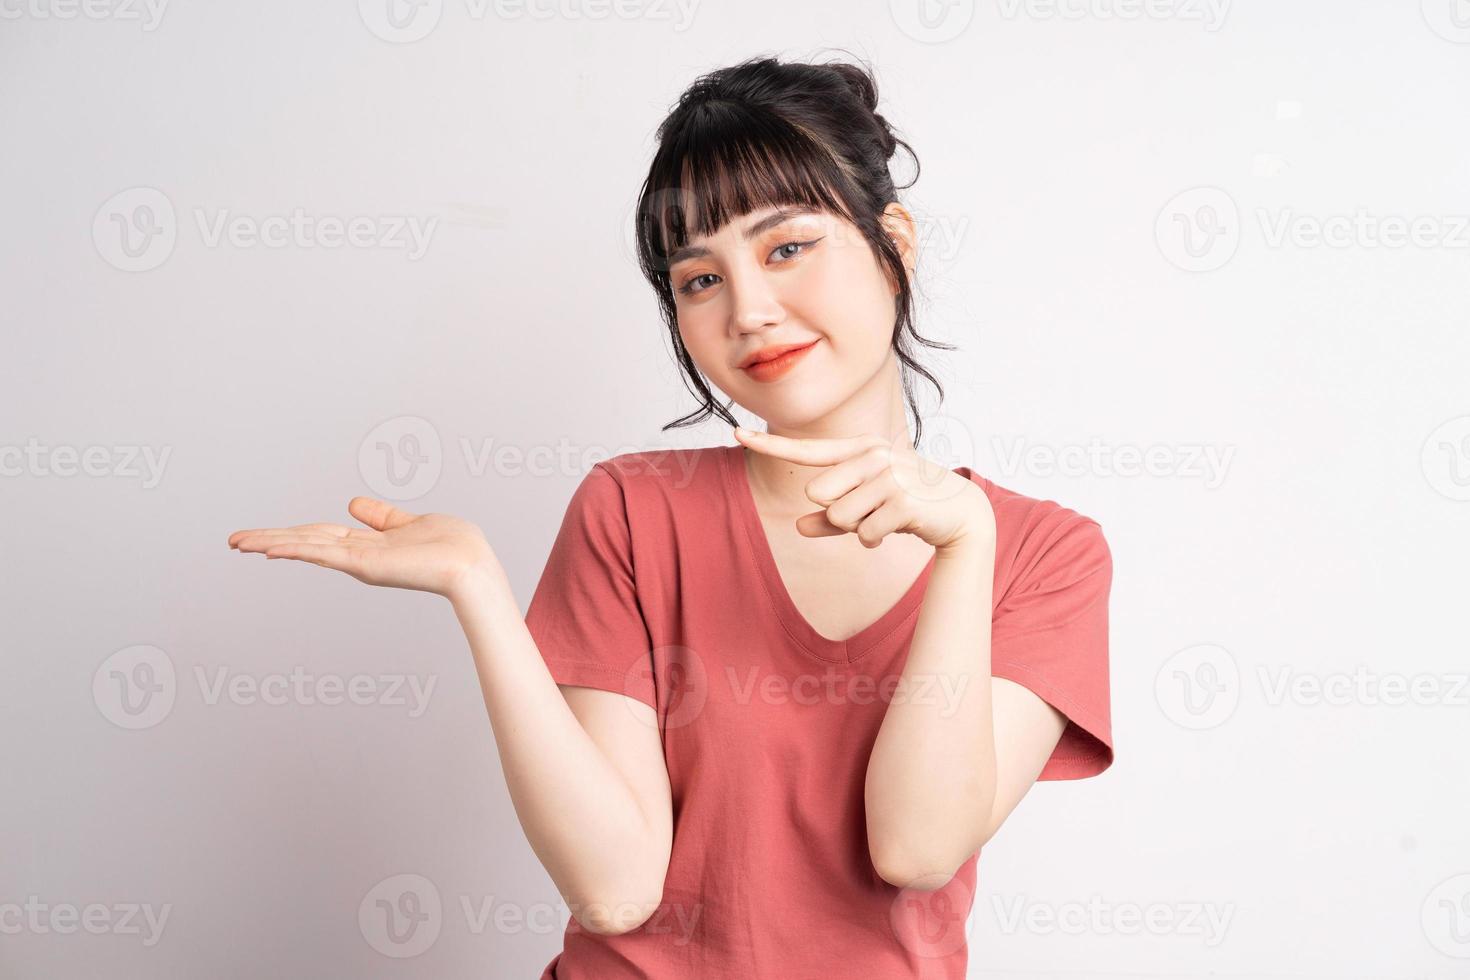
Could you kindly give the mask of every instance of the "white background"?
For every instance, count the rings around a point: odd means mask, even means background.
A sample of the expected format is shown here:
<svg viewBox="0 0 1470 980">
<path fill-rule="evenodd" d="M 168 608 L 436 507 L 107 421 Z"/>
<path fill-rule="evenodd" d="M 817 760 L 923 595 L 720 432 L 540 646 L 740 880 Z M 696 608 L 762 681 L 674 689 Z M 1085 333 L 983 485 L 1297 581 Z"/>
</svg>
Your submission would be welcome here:
<svg viewBox="0 0 1470 980">
<path fill-rule="evenodd" d="M 1470 808 L 1466 545 L 1470 524 L 1470 126 L 1470 6 L 1449 2 L 1045 2 L 665 5 L 486 7 L 470 0 L 432 0 L 390 24 L 385 1 L 68 7 L 62 0 L 0 2 L 0 252 L 3 651 L 0 660 L 0 977 L 535 977 L 560 946 L 564 914 L 511 809 L 466 644 L 446 602 L 432 595 L 371 589 L 341 574 L 227 551 L 232 529 L 348 518 L 347 499 L 389 490 L 379 442 L 427 459 L 408 509 L 446 511 L 480 522 L 526 603 L 571 491 L 594 460 L 635 449 L 733 442 L 720 424 L 665 434 L 658 427 L 694 408 L 675 371 L 652 295 L 633 264 L 629 215 L 665 110 L 699 73 L 761 52 L 822 61 L 846 49 L 875 65 L 884 113 L 919 153 L 923 176 L 904 198 L 926 227 L 920 331 L 963 349 L 929 359 L 947 386 L 930 452 L 1099 519 L 1114 553 L 1112 680 L 1117 764 L 1099 779 L 1039 785 L 984 854 L 971 930 L 971 977 L 1449 978 L 1470 975 Z M 220 677 L 259 681 L 296 670 L 341 681 L 395 674 L 434 686 L 421 706 L 212 695 Z M 298 211 L 313 221 L 364 218 L 376 239 L 333 247 L 305 233 L 277 247 L 209 235 L 221 217 L 255 228 Z M 441 905 L 414 948 L 394 948 L 358 912 L 405 881 Z M 99 935 L 22 922 L 20 905 L 96 911 Z M 151 671 L 158 699 L 131 715 L 112 682 Z M 547 468 L 478 453 L 502 446 L 570 452 Z M 169 910 L 160 936 L 123 920 L 127 905 Z M 118 220 L 159 230 L 135 256 L 122 251 Z M 395 215 L 430 231 L 420 255 L 391 233 Z M 63 475 L 92 446 L 90 471 Z"/>
</svg>

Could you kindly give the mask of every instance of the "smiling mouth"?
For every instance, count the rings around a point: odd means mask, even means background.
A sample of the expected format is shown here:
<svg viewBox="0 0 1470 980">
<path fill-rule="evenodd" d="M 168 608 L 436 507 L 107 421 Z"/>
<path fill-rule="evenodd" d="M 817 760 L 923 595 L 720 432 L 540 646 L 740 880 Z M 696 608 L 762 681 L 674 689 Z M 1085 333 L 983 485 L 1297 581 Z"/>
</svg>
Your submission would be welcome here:
<svg viewBox="0 0 1470 980">
<path fill-rule="evenodd" d="M 775 380 L 789 371 L 820 341 L 815 340 L 806 345 L 788 350 L 773 358 L 754 362 L 746 366 L 742 369 L 756 380 L 763 381 Z"/>
</svg>

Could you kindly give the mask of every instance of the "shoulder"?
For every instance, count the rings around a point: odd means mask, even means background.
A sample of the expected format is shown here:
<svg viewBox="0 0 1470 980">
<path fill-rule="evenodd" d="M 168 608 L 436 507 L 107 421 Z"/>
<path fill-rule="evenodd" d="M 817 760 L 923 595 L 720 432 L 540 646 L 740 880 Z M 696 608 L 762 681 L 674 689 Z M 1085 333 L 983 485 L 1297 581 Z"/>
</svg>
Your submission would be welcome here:
<svg viewBox="0 0 1470 980">
<path fill-rule="evenodd" d="M 970 477 L 987 495 L 996 519 L 996 597 L 1009 592 L 1048 588 L 1094 576 L 1110 578 L 1112 565 L 1110 548 L 1099 521 L 1052 499 L 1033 497 L 1000 485 L 967 468 Z"/>
<path fill-rule="evenodd" d="M 670 493 L 712 485 L 718 489 L 723 487 L 722 472 L 730 447 L 724 446 L 651 449 L 623 453 L 596 462 L 591 469 L 609 476 L 627 492 L 652 493 Z"/>
<path fill-rule="evenodd" d="M 725 473 L 729 447 L 698 447 L 641 450 L 622 453 L 594 462 L 583 478 L 577 494 L 605 506 L 616 504 L 624 508 L 630 518 L 661 516 L 666 518 L 675 511 L 710 512 L 712 505 L 724 499 L 728 488 Z"/>
</svg>

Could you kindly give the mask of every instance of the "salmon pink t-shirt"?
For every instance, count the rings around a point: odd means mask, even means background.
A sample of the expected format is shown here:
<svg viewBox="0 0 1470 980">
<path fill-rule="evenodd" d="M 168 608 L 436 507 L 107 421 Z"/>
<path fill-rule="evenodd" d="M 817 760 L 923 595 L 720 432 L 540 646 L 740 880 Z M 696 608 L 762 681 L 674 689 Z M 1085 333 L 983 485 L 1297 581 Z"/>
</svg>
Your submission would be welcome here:
<svg viewBox="0 0 1470 980">
<path fill-rule="evenodd" d="M 540 980 L 961 980 L 967 971 L 966 921 L 974 896 L 978 850 L 945 885 L 930 891 L 895 888 L 874 870 L 867 844 L 863 793 L 867 761 L 904 664 L 934 563 L 932 559 L 897 603 L 847 640 L 829 639 L 806 622 L 783 584 L 751 493 L 742 445 L 627 453 L 596 464 L 575 489 L 525 619 L 555 682 L 623 693 L 655 708 L 672 791 L 673 839 L 662 904 L 641 927 L 619 936 L 597 935 L 570 919 L 558 954 Z M 954 469 L 986 492 L 996 518 L 991 674 L 1022 684 L 1065 714 L 1068 724 L 1039 779 L 1075 779 L 1102 773 L 1112 762 L 1108 661 L 1109 550 L 1098 523 L 1060 505 L 1006 490 L 963 466 Z M 902 695 L 954 706 L 959 693 L 938 683 Z"/>
</svg>

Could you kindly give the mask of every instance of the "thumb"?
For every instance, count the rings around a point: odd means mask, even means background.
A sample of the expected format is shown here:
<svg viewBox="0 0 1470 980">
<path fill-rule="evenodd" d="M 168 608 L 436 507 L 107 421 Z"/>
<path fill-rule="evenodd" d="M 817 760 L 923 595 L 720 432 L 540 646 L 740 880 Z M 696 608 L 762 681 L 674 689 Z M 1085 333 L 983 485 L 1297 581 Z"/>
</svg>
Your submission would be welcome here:
<svg viewBox="0 0 1470 980">
<path fill-rule="evenodd" d="M 355 496 L 348 504 L 348 511 L 353 517 L 372 528 L 379 531 L 391 530 L 409 523 L 419 516 L 402 510 L 384 501 L 364 496 Z"/>
</svg>

